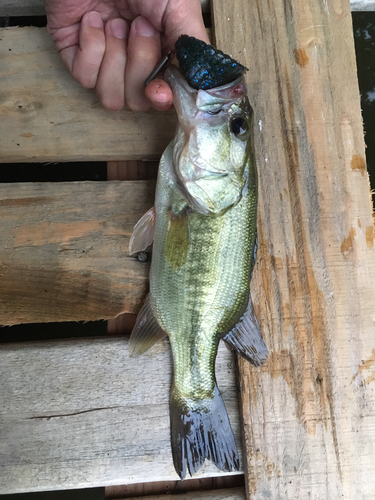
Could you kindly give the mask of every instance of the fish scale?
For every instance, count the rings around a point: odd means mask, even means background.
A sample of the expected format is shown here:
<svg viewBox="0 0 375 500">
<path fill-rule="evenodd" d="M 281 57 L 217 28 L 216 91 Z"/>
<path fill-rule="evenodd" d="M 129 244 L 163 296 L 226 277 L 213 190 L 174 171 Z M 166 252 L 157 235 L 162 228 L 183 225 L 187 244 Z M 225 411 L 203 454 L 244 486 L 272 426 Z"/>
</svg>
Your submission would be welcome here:
<svg viewBox="0 0 375 500">
<path fill-rule="evenodd" d="M 217 336 L 234 326 L 246 308 L 249 290 L 250 265 L 255 236 L 256 199 L 251 190 L 247 194 L 236 206 L 220 217 L 205 216 L 195 213 L 187 215 L 191 234 L 186 261 L 182 266 L 176 269 L 168 262 L 165 251 L 171 206 L 178 204 L 180 193 L 176 195 L 174 186 L 170 184 L 168 175 L 166 183 L 160 177 L 156 194 L 157 232 L 154 244 L 151 274 L 151 291 L 156 300 L 155 316 L 159 324 L 169 335 L 173 353 L 175 369 L 175 387 L 182 394 L 198 402 L 203 393 L 213 391 L 214 385 L 214 362 L 217 346 Z M 193 347 L 195 356 L 191 356 Z"/>
</svg>

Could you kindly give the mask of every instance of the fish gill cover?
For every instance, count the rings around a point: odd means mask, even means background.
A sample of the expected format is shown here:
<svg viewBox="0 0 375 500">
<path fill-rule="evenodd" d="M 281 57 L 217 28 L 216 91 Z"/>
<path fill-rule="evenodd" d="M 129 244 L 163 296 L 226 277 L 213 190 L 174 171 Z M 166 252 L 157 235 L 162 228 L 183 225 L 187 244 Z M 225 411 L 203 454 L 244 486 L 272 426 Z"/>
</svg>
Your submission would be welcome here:
<svg viewBox="0 0 375 500">
<path fill-rule="evenodd" d="M 175 44 L 176 56 L 179 62 L 180 70 L 191 87 L 197 90 L 201 89 L 206 90 L 230 83 L 243 75 L 248 69 L 232 58 L 228 55 L 208 44 L 193 37 L 186 35 L 181 35 Z"/>
</svg>

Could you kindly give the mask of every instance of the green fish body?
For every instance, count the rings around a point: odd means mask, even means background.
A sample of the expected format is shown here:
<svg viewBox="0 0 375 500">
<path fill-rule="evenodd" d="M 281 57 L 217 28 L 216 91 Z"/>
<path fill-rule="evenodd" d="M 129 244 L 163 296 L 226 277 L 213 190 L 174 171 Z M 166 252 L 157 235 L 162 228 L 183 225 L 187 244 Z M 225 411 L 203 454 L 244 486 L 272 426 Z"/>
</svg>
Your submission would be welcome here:
<svg viewBox="0 0 375 500">
<path fill-rule="evenodd" d="M 241 79 L 226 85 L 208 90 L 196 90 L 191 88 L 177 68 L 172 67 L 167 70 L 166 78 L 174 93 L 174 102 L 179 119 L 179 127 L 175 137 L 164 153 L 160 163 L 154 208 L 147 212 L 135 227 L 130 246 L 131 254 L 143 250 L 153 241 L 153 250 L 150 274 L 150 292 L 139 315 L 130 340 L 132 355 L 139 355 L 165 334 L 169 336 L 173 355 L 174 375 L 170 401 L 172 450 L 175 468 L 180 477 L 195 473 L 207 457 L 222 471 L 238 470 L 239 460 L 236 445 L 225 408 L 215 381 L 215 361 L 219 340 L 223 339 L 257 367 L 265 361 L 267 354 L 251 302 L 249 291 L 250 276 L 254 262 L 256 239 L 257 178 L 252 149 L 252 111 Z"/>
</svg>

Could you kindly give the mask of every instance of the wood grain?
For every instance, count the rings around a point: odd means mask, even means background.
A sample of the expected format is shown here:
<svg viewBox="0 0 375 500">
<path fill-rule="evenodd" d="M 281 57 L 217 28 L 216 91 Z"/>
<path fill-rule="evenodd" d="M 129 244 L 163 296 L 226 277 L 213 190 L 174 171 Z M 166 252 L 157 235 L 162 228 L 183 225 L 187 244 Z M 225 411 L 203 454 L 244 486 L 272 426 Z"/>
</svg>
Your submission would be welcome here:
<svg viewBox="0 0 375 500">
<path fill-rule="evenodd" d="M 61 342 L 0 345 L 0 444 L 0 494 L 33 491 L 68 489 L 178 479 L 174 469 L 170 450 L 169 397 L 171 378 L 171 358 L 168 341 L 161 341 L 140 358 L 130 359 L 126 338 L 109 338 Z M 235 360 L 232 353 L 222 344 L 217 357 L 216 372 L 219 385 L 237 442 L 240 438 Z M 220 474 L 213 464 L 207 463 L 194 477 L 202 478 Z"/>
<path fill-rule="evenodd" d="M 250 68 L 247 78 L 249 97 L 255 111 L 255 148 L 259 177 L 258 258 L 251 286 L 256 309 L 269 350 L 269 360 L 260 371 L 240 359 L 240 373 L 248 494 L 250 499 L 373 499 L 375 490 L 375 375 L 374 294 L 375 272 L 374 234 L 369 183 L 365 162 L 365 152 L 349 1 L 287 1 L 277 0 L 234 3 L 228 0 L 213 3 L 216 44 Z"/>
<path fill-rule="evenodd" d="M 103 108 L 93 90 L 82 88 L 67 71 L 59 57 L 45 28 L 29 28 L 0 28 L 0 162 L 40 162 L 57 161 L 146 159 L 159 158 L 174 134 L 176 119 L 174 112 L 160 113 L 153 111 L 143 113 L 126 110 L 111 112 Z"/>
<path fill-rule="evenodd" d="M 155 181 L 114 182 L 85 182 L 0 184 L 0 217 L 1 221 L 0 244 L 0 325 L 43 322 L 89 320 L 112 318 L 124 312 L 138 312 L 147 291 L 149 265 L 128 256 L 128 243 L 134 225 L 140 217 L 153 204 Z"/>
</svg>

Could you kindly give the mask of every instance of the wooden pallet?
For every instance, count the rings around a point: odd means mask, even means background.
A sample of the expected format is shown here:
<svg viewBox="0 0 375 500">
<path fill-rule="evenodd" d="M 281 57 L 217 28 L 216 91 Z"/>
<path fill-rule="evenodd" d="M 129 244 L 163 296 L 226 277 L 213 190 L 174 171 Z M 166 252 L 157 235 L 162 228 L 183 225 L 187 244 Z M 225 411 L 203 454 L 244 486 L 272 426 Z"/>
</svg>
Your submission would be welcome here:
<svg viewBox="0 0 375 500">
<path fill-rule="evenodd" d="M 212 1 L 213 36 L 218 46 L 251 68 L 246 78 L 255 115 L 255 149 L 259 175 L 259 253 L 252 283 L 255 306 L 270 353 L 269 362 L 259 370 L 239 359 L 241 425 L 236 410 L 236 385 L 231 354 L 222 348 L 217 373 L 238 439 L 242 428 L 246 493 L 250 499 L 373 499 L 375 495 L 375 396 L 373 391 L 375 359 L 374 310 L 375 257 L 371 199 L 366 167 L 349 0 L 257 2 L 217 0 Z M 162 343 L 136 363 L 128 358 L 125 338 L 0 346 L 1 393 L 0 426 L 0 493 L 110 485 L 176 479 L 169 450 L 168 388 L 171 370 L 168 346 Z M 137 313 L 147 288 L 147 266 L 126 257 L 130 228 L 152 201 L 153 181 L 105 183 L 25 184 L 0 185 L 0 278 L 0 320 L 2 324 L 112 318 L 124 312 Z M 44 28 L 12 28 L 0 30 L 0 154 L 2 162 L 88 160 L 151 160 L 157 158 L 174 133 L 174 113 L 105 112 L 93 94 L 75 83 L 61 64 Z M 223 477 L 210 464 L 197 477 Z M 195 498 L 222 498 L 220 491 L 190 494 Z M 8 9 L 26 8 L 22 1 L 5 2 Z M 243 498 L 244 490 L 234 490 L 224 496 Z"/>
</svg>

